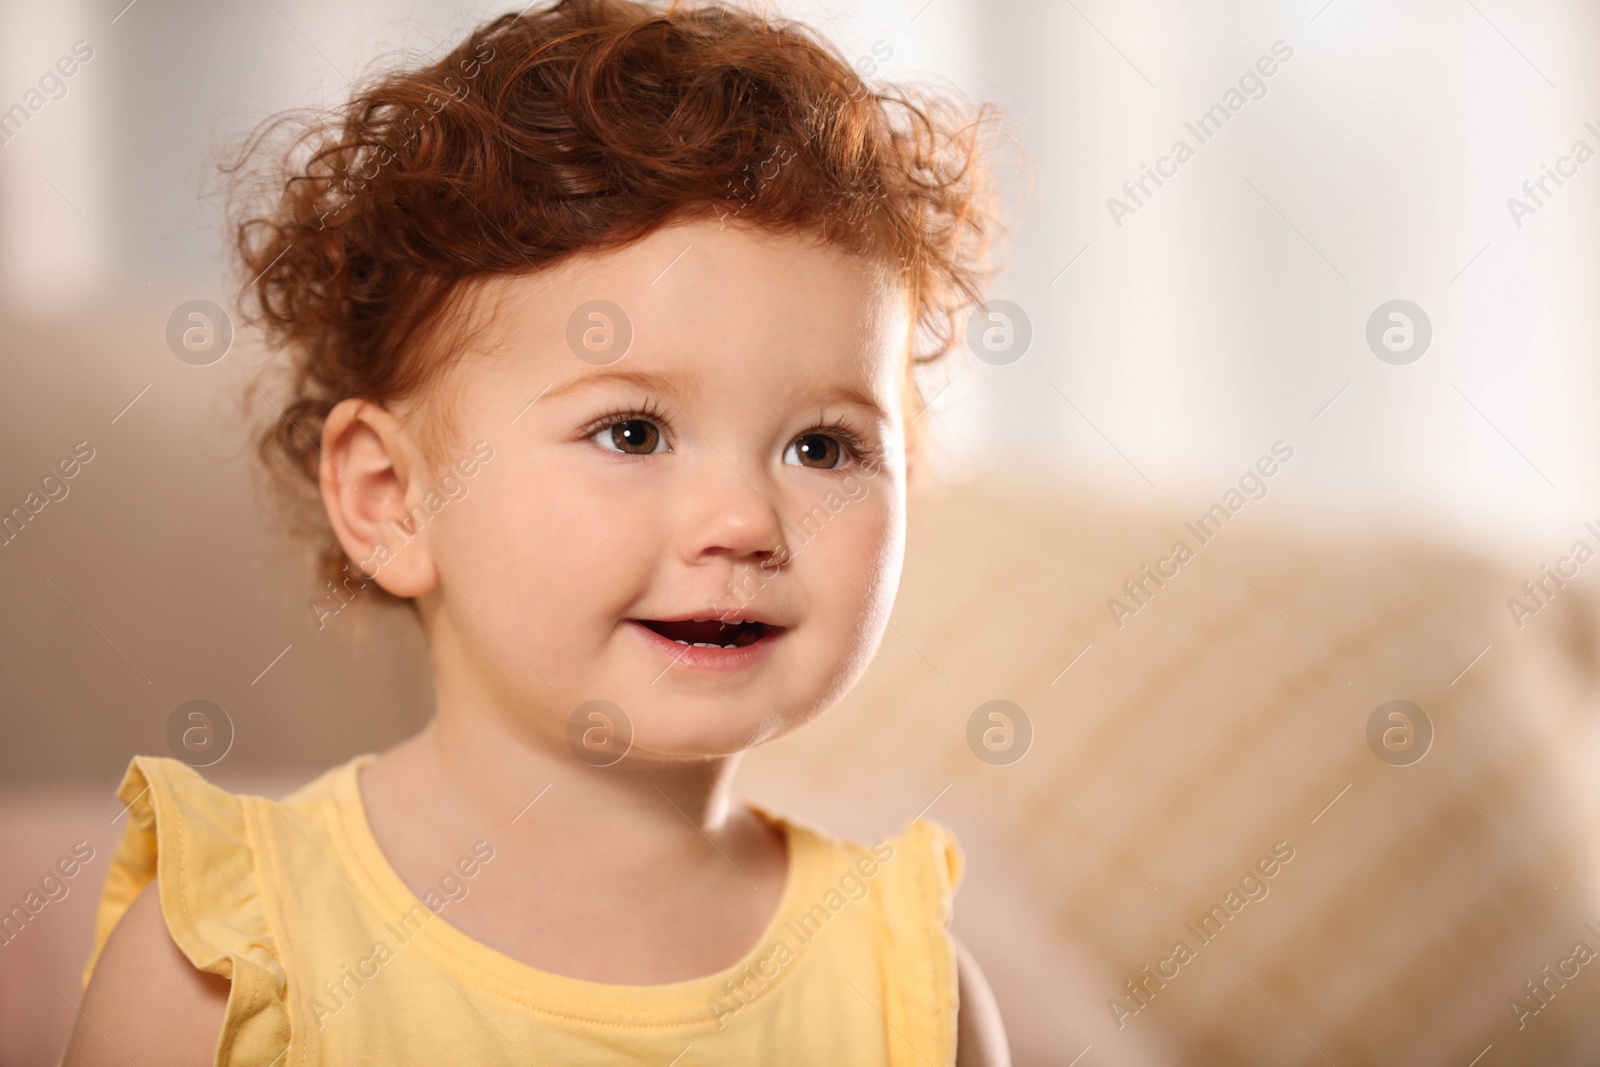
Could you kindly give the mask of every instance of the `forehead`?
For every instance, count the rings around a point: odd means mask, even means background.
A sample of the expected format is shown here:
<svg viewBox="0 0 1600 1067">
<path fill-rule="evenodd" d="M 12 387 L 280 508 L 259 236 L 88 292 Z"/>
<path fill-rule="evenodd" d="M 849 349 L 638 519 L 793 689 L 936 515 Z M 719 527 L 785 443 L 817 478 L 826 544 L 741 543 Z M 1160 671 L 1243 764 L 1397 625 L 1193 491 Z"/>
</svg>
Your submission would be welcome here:
<svg viewBox="0 0 1600 1067">
<path fill-rule="evenodd" d="M 497 348 L 538 367 L 554 390 L 608 374 L 650 371 L 675 376 L 686 391 L 705 390 L 716 382 L 781 391 L 785 385 L 813 390 L 819 381 L 846 381 L 888 400 L 907 358 L 911 312 L 908 295 L 896 273 L 874 259 L 799 235 L 783 235 L 713 220 L 669 225 L 622 249 L 578 257 L 541 273 L 493 279 L 486 286 L 496 321 Z"/>
</svg>

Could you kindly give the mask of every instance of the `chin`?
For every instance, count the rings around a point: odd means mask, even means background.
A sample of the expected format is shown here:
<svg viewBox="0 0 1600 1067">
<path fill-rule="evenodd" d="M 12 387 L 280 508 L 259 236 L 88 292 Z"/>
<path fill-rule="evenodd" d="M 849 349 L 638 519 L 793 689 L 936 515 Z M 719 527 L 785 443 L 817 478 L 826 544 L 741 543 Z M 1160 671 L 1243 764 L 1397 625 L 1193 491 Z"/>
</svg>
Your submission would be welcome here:
<svg viewBox="0 0 1600 1067">
<path fill-rule="evenodd" d="M 776 722 L 770 717 L 753 712 L 736 716 L 729 716 L 709 708 L 684 715 L 670 711 L 635 719 L 635 735 L 629 758 L 634 760 L 685 761 L 731 756 L 757 746 L 786 732 L 798 723 Z"/>
<path fill-rule="evenodd" d="M 787 734 L 813 717 L 802 705 L 774 708 L 772 699 L 738 699 L 726 702 L 686 696 L 634 717 L 634 745 L 628 756 L 637 760 L 704 760 L 736 754 Z"/>
</svg>

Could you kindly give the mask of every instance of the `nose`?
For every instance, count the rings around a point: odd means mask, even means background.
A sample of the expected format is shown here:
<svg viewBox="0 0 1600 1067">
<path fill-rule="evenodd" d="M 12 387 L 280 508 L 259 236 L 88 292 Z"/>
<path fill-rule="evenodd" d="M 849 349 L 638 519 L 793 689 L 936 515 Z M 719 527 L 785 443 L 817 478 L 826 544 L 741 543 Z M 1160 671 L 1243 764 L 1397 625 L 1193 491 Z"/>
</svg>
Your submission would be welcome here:
<svg viewBox="0 0 1600 1067">
<path fill-rule="evenodd" d="M 788 558 L 775 490 L 762 475 L 747 474 L 726 457 L 715 454 L 706 457 L 695 477 L 685 488 L 688 495 L 681 532 L 683 557 L 689 564 L 701 564 L 720 559 L 732 564 L 758 564 L 774 557 L 779 565 Z"/>
</svg>

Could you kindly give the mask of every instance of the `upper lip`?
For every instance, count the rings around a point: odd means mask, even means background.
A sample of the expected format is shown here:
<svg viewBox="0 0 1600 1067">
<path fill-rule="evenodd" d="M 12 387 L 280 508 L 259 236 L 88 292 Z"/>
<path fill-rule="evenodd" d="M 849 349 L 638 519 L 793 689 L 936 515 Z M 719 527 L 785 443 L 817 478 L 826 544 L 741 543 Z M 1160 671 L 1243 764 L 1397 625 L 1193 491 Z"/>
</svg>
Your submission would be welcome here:
<svg viewBox="0 0 1600 1067">
<path fill-rule="evenodd" d="M 764 613 L 744 610 L 728 612 L 703 610 L 698 612 L 689 612 L 673 615 L 633 616 L 634 621 L 655 622 L 719 621 L 731 626 L 746 622 L 758 623 L 779 628 L 784 628 Z"/>
</svg>

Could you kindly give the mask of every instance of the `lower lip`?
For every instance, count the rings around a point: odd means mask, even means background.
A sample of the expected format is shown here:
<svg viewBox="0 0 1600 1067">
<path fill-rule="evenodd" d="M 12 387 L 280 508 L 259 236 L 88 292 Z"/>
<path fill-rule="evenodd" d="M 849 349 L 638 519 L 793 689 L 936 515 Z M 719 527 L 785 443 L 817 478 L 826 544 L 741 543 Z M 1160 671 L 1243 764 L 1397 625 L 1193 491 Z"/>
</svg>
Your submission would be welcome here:
<svg viewBox="0 0 1600 1067">
<path fill-rule="evenodd" d="M 714 672 L 731 672 L 746 669 L 762 661 L 769 655 L 771 647 L 787 630 L 769 627 L 760 640 L 746 646 L 734 648 L 706 648 L 680 644 L 663 636 L 636 620 L 628 620 L 627 625 L 667 658 L 672 668 Z"/>
</svg>

